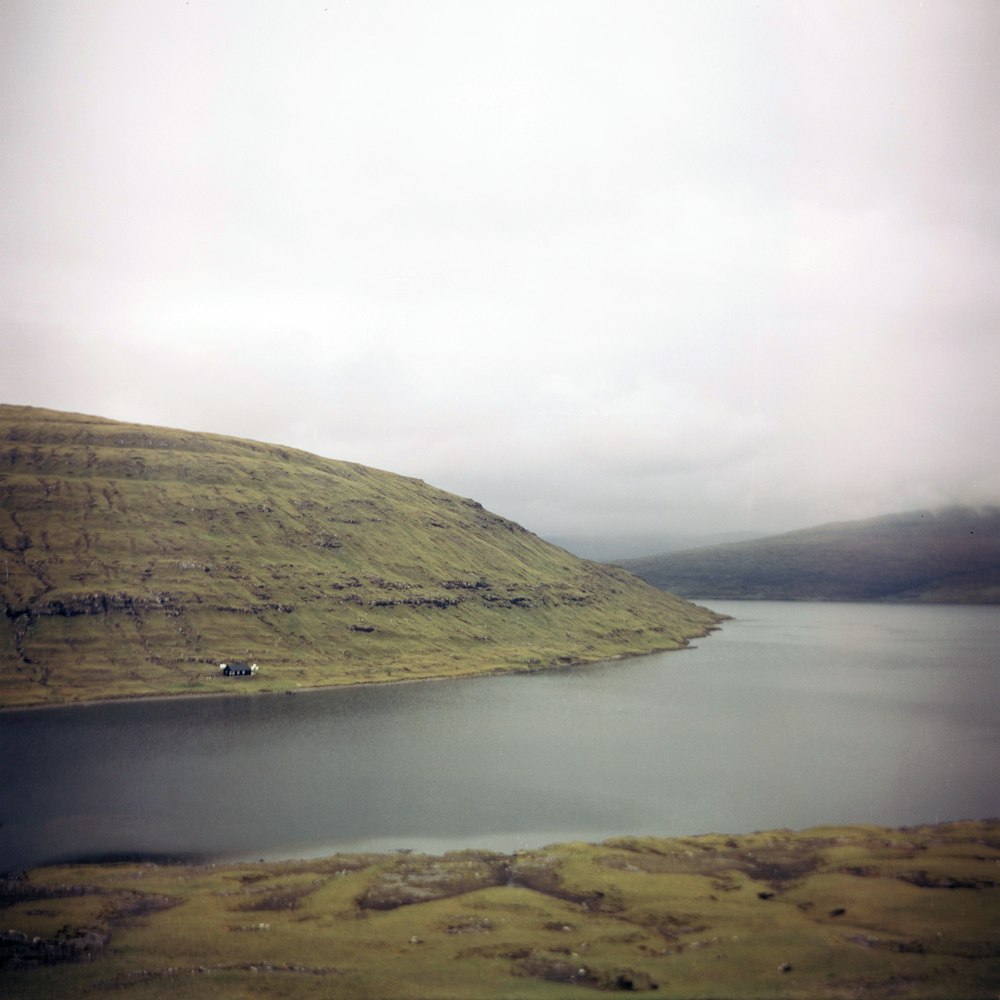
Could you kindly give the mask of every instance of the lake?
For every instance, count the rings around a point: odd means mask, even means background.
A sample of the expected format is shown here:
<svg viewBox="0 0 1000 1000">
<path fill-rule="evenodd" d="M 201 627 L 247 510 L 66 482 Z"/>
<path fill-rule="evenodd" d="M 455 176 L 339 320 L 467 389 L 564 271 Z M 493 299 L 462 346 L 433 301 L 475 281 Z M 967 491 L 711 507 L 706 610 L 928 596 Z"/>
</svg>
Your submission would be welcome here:
<svg viewBox="0 0 1000 1000">
<path fill-rule="evenodd" d="M 317 855 L 343 850 L 414 848 L 431 852 L 470 845 L 506 851 L 569 839 L 595 841 L 619 834 L 679 835 L 849 823 L 896 825 L 1000 816 L 1000 608 L 712 601 L 710 606 L 735 618 L 688 650 L 540 673 L 275 695 L 148 701 L 0 714 L 0 871 L 58 860 L 123 856 L 271 858 Z"/>
</svg>

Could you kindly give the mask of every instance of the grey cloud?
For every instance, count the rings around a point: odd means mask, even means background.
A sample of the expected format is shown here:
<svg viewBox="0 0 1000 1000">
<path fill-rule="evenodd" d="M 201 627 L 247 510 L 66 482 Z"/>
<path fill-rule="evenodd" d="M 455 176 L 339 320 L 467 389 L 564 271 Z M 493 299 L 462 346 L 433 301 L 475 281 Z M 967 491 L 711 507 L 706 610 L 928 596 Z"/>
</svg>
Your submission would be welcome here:
<svg viewBox="0 0 1000 1000">
<path fill-rule="evenodd" d="M 856 5 L 705 3 L 313 3 L 85 4 L 6 3 L 0 13 L 11 98 L 0 113 L 4 140 L 0 294 L 3 399 L 259 438 L 411 474 L 469 496 L 544 533 L 770 530 L 936 502 L 1000 497 L 992 437 L 1000 417 L 995 381 L 1000 125 L 992 45 L 1000 15 L 992 2 Z"/>
</svg>

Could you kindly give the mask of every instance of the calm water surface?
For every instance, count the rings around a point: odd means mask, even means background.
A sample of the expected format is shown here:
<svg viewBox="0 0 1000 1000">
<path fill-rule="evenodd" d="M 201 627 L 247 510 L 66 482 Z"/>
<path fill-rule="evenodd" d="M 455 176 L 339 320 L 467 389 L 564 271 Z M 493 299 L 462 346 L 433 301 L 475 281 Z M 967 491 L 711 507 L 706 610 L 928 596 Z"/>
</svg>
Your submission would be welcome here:
<svg viewBox="0 0 1000 1000">
<path fill-rule="evenodd" d="M 1000 608 L 712 601 L 711 606 L 736 618 L 686 651 L 546 673 L 284 695 L 120 704 L 0 714 L 0 870 L 61 859 L 125 854 L 282 857 L 358 849 L 491 847 L 501 851 L 569 839 L 598 840 L 621 833 L 675 835 L 840 823 L 907 824 L 1000 815 Z"/>
</svg>

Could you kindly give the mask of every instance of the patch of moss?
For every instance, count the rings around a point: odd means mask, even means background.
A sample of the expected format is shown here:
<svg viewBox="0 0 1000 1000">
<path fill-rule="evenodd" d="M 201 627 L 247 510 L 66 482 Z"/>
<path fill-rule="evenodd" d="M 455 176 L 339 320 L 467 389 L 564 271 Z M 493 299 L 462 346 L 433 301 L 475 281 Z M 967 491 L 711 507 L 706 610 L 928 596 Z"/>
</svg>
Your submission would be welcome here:
<svg viewBox="0 0 1000 1000">
<path fill-rule="evenodd" d="M 282 863 L 207 866 L 134 864 L 43 868 L 6 882 L 1 895 L 7 938 L 1 945 L 0 989 L 9 997 L 110 996 L 214 998 L 249 996 L 431 998 L 531 998 L 580 996 L 581 989 L 675 997 L 995 997 L 1000 981 L 1000 826 L 994 820 L 895 830 L 867 827 L 722 837 L 617 839 L 601 845 L 565 844 L 508 856 L 472 851 L 437 857 L 414 855 L 358 855 Z M 37 938 L 39 942 L 87 940 L 91 949 L 42 963 L 18 947 Z M 781 850 L 781 876 L 747 867 L 747 853 Z M 915 871 L 933 872 L 949 884 L 917 885 L 906 877 Z"/>
</svg>

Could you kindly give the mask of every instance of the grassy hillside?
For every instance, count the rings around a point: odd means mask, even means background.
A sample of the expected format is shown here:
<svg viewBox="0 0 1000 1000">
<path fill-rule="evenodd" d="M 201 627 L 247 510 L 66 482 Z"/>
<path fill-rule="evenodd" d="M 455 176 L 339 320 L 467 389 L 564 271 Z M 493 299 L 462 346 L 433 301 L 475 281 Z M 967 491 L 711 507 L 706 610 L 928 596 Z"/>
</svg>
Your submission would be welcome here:
<svg viewBox="0 0 1000 1000">
<path fill-rule="evenodd" d="M 994 821 L 956 823 L 900 830 L 866 827 L 685 838 L 621 838 L 599 845 L 563 844 L 509 856 L 470 851 L 444 855 L 343 855 L 308 861 L 211 865 L 131 863 L 44 868 L 0 882 L 0 990 L 9 998 L 205 998 L 209 1000 L 254 996 L 399 1000 L 580 997 L 594 990 L 683 998 L 995 998 L 1000 987 L 1000 826 Z"/>
<path fill-rule="evenodd" d="M 623 561 L 622 565 L 654 585 L 682 595 L 709 598 L 848 600 L 1000 604 L 1000 507 L 974 508 L 955 507 L 936 511 L 918 511 L 859 521 L 836 523 L 766 538 Z"/>
<path fill-rule="evenodd" d="M 469 500 L 433 488 L 420 481 L 271 445 L 23 407 L 0 407 L 0 705 L 51 703 L 102 697 L 274 689 L 522 669 L 679 647 L 718 621 L 710 612 L 666 595 L 619 569 L 581 560 Z M 219 662 L 244 659 L 260 664 L 253 679 L 219 678 Z"/>
</svg>

